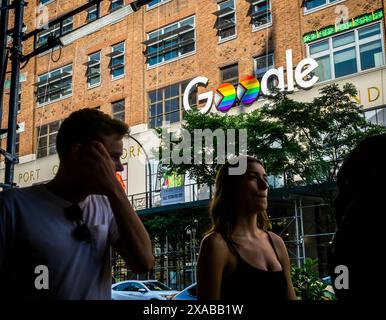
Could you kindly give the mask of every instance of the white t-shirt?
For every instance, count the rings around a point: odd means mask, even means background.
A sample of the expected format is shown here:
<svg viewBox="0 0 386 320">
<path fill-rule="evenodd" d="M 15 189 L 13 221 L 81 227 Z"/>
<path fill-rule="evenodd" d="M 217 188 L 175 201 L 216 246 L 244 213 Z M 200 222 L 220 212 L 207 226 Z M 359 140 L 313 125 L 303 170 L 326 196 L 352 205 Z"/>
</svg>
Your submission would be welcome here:
<svg viewBox="0 0 386 320">
<path fill-rule="evenodd" d="M 91 242 L 79 241 L 74 238 L 72 233 L 76 226 L 75 222 L 68 219 L 64 212 L 64 208 L 69 207 L 71 203 L 60 198 L 48 190 L 45 184 L 26 188 L 6 190 L 0 193 L 0 294 L 12 299 L 16 297 L 31 299 L 111 299 L 111 254 L 110 246 L 116 242 L 119 236 L 117 226 L 107 197 L 99 195 L 90 195 L 83 201 L 78 203 L 83 212 L 83 219 L 91 232 Z M 49 289 L 36 289 L 35 281 L 39 275 L 43 275 L 44 271 L 34 271 L 39 264 L 47 267 L 49 276 L 48 280 Z M 37 281 L 41 284 L 45 282 L 41 278 Z"/>
</svg>

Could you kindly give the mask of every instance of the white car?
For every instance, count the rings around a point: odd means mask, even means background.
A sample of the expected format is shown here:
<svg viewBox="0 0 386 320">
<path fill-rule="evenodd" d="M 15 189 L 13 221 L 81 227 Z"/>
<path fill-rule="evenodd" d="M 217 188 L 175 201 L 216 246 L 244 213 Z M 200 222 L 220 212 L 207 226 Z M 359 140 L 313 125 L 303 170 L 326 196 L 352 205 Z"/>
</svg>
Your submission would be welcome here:
<svg viewBox="0 0 386 320">
<path fill-rule="evenodd" d="M 156 280 L 128 280 L 126 281 L 119 282 L 112 285 L 112 299 L 115 300 L 166 300 L 170 299 L 180 291 L 173 290 L 162 283 Z"/>
<path fill-rule="evenodd" d="M 177 294 L 173 297 L 171 298 L 174 300 L 197 300 L 197 287 L 196 283 L 194 283 L 187 287 L 183 290 Z"/>
</svg>

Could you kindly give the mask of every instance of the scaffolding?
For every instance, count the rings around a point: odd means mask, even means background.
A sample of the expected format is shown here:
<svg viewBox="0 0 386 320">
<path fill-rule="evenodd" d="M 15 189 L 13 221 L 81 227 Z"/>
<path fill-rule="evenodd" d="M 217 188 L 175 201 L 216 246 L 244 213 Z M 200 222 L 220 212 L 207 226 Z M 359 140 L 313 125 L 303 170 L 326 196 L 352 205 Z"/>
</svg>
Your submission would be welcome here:
<svg viewBox="0 0 386 320">
<path fill-rule="evenodd" d="M 327 247 L 330 243 L 335 233 L 335 222 L 331 215 L 330 205 L 324 199 L 320 197 L 301 194 L 289 194 L 282 202 L 286 202 L 287 208 L 292 207 L 292 214 L 281 216 L 275 216 L 270 218 L 273 227 L 273 231 L 283 238 L 289 254 L 290 262 L 298 267 L 304 266 L 307 257 L 315 259 L 317 258 L 319 263 L 319 275 L 324 276 L 327 272 Z"/>
</svg>

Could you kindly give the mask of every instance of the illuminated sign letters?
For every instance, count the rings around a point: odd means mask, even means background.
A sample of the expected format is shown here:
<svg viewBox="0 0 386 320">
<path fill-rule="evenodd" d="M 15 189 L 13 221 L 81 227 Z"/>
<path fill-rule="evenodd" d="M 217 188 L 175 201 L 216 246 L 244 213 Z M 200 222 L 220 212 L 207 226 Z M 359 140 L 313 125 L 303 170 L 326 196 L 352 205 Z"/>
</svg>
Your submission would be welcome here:
<svg viewBox="0 0 386 320">
<path fill-rule="evenodd" d="M 311 32 L 304 34 L 303 39 L 304 43 L 306 43 L 328 37 L 335 34 L 361 26 L 374 22 L 383 18 L 384 14 L 383 10 L 379 9 L 371 13 L 368 13 L 349 20 L 342 23 L 337 24 L 325 27 L 316 31 Z"/>
<path fill-rule="evenodd" d="M 237 89 L 230 83 L 225 83 L 219 86 L 215 92 L 206 92 L 198 95 L 198 102 L 206 101 L 205 106 L 199 110 L 203 114 L 209 113 L 213 103 L 218 111 L 226 112 L 236 105 L 240 104 L 245 105 L 249 105 L 258 99 L 260 94 L 268 95 L 272 94 L 268 88 L 268 81 L 274 76 L 277 80 L 277 87 L 280 91 L 284 91 L 287 83 L 287 91 L 294 91 L 295 87 L 295 81 L 300 88 L 307 89 L 313 87 L 319 78 L 311 73 L 318 67 L 318 63 L 313 58 L 306 58 L 299 62 L 295 69 L 295 74 L 293 71 L 293 59 L 292 50 L 286 50 L 286 64 L 287 76 L 285 80 L 284 67 L 274 68 L 267 71 L 262 78 L 261 82 L 252 76 L 247 76 L 241 79 Z M 186 111 L 192 110 L 189 101 L 189 96 L 192 90 L 195 86 L 202 85 L 206 87 L 209 81 L 206 77 L 201 76 L 193 79 L 186 87 L 183 98 L 183 106 Z"/>
</svg>

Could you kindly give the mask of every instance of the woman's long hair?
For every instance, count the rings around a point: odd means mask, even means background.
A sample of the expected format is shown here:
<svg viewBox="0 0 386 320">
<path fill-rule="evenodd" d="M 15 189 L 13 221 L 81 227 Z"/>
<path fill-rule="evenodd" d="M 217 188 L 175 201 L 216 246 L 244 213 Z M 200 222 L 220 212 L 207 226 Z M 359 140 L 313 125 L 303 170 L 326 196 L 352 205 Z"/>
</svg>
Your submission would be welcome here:
<svg viewBox="0 0 386 320">
<path fill-rule="evenodd" d="M 215 191 L 210 207 L 209 212 L 212 223 L 211 229 L 206 233 L 219 232 L 226 242 L 234 243 L 231 236 L 236 226 L 236 215 L 238 203 L 235 202 L 235 196 L 237 196 L 239 185 L 243 175 L 229 175 L 229 168 L 236 167 L 237 163 L 233 165 L 228 162 L 221 166 L 216 176 Z M 266 211 L 261 211 L 257 217 L 257 226 L 261 229 L 265 231 L 269 230 L 271 227 Z M 254 162 L 264 165 L 261 161 L 251 156 L 247 156 L 247 163 Z"/>
</svg>

